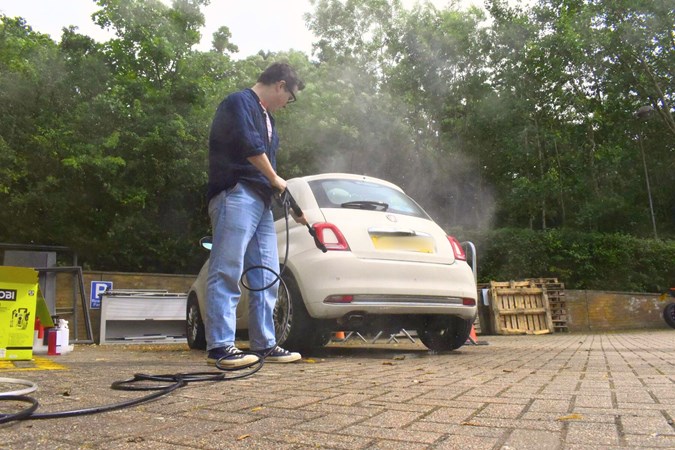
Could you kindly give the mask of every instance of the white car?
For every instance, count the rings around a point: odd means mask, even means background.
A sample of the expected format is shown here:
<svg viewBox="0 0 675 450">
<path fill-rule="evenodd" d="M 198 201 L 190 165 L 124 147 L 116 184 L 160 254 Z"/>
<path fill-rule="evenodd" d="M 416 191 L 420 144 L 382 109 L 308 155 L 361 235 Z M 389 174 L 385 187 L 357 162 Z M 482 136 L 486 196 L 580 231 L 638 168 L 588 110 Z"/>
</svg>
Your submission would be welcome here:
<svg viewBox="0 0 675 450">
<path fill-rule="evenodd" d="M 428 348 L 439 351 L 457 349 L 467 341 L 477 310 L 477 293 L 475 276 L 461 244 L 442 230 L 423 209 L 397 186 L 381 179 L 353 174 L 330 173 L 289 179 L 288 190 L 296 201 L 326 252 L 319 249 L 307 227 L 285 217 L 287 209 L 276 205 L 274 212 L 283 283 L 280 287 L 275 313 L 277 342 L 288 349 L 301 350 L 326 345 L 334 331 L 357 331 L 362 334 L 395 333 L 414 330 Z M 201 311 L 205 310 L 208 260 L 188 293 L 187 310 L 187 338 L 190 347 L 204 349 L 206 344 Z M 237 311 L 237 331 L 246 331 L 248 319 L 247 290 L 242 287 L 242 296 Z"/>
</svg>

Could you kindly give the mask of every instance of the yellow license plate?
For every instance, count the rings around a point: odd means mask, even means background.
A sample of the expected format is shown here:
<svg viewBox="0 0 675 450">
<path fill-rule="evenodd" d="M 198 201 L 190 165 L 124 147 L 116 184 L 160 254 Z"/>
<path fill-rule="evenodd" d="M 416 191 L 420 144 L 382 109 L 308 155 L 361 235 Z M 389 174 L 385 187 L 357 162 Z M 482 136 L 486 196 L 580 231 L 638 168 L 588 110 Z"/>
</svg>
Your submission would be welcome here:
<svg viewBox="0 0 675 450">
<path fill-rule="evenodd" d="M 406 251 L 426 253 L 434 253 L 434 243 L 432 238 L 428 236 L 391 236 L 371 235 L 371 239 L 374 245 L 375 249 L 393 251 Z"/>
</svg>

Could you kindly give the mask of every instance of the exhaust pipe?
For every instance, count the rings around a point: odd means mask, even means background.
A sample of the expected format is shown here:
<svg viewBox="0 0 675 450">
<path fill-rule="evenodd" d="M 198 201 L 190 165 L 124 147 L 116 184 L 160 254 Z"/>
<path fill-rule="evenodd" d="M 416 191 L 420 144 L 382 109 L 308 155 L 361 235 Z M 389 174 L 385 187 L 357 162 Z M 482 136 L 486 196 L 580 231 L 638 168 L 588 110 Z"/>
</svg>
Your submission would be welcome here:
<svg viewBox="0 0 675 450">
<path fill-rule="evenodd" d="M 351 327 L 358 328 L 363 326 L 366 318 L 364 314 L 355 313 L 351 313 L 344 316 L 338 320 L 338 323 L 347 327 Z"/>
</svg>

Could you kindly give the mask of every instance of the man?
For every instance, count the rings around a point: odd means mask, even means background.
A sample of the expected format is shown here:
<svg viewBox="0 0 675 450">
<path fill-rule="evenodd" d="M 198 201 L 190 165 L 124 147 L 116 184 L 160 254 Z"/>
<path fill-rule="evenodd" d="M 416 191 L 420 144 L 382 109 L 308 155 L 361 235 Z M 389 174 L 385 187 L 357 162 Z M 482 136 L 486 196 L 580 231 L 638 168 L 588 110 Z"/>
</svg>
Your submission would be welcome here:
<svg viewBox="0 0 675 450">
<path fill-rule="evenodd" d="M 297 92 L 305 87 L 291 66 L 285 63 L 274 63 L 261 74 L 253 87 L 227 96 L 218 107 L 210 130 L 209 155 L 208 210 L 212 225 L 213 239 L 207 283 L 205 324 L 208 356 L 207 363 L 213 365 L 220 359 L 222 367 L 236 367 L 256 362 L 258 357 L 242 352 L 234 346 L 236 323 L 236 308 L 241 295 L 239 282 L 244 269 L 253 266 L 265 266 L 279 273 L 277 243 L 270 206 L 274 193 L 286 190 L 286 181 L 276 173 L 276 157 L 279 141 L 272 113 L 295 101 Z M 278 282 L 266 290 L 249 292 L 249 348 L 269 362 L 292 362 L 301 359 L 301 354 L 284 350 L 276 344 L 273 316 L 278 287 Z M 255 269 L 247 272 L 247 285 L 255 288 L 269 285 L 276 275 L 267 270 Z M 298 223 L 306 224 L 304 217 L 294 218 Z"/>
</svg>

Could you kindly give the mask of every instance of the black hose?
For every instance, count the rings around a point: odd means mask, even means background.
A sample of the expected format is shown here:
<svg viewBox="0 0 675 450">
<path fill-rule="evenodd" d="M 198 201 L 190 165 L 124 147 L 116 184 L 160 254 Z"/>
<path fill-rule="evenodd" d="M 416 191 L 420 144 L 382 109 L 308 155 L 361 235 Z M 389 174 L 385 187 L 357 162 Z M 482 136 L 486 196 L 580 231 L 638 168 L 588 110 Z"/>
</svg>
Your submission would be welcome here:
<svg viewBox="0 0 675 450">
<path fill-rule="evenodd" d="M 24 419 L 29 418 L 38 407 L 38 401 L 31 397 L 23 395 L 7 395 L 5 396 L 0 396 L 0 401 L 8 401 L 30 403 L 30 406 L 22 410 L 17 413 L 11 414 L 0 414 L 0 424 Z"/>
<path fill-rule="evenodd" d="M 273 269 L 267 266 L 257 265 L 251 266 L 244 270 L 240 278 L 240 284 L 246 289 L 253 292 L 257 292 L 266 290 L 270 288 L 278 281 L 284 284 L 282 277 L 281 277 L 286 267 L 286 263 L 288 259 L 289 249 L 289 209 L 291 204 L 289 200 L 285 190 L 280 196 L 280 200 L 284 209 L 286 236 L 285 254 L 280 272 L 278 273 Z M 259 288 L 254 288 L 248 285 L 245 280 L 245 275 L 250 271 L 255 269 L 259 269 L 271 272 L 275 277 L 270 283 Z"/>
<path fill-rule="evenodd" d="M 117 403 L 81 409 L 46 413 L 35 413 L 39 405 L 38 401 L 31 397 L 22 395 L 0 395 L 0 401 L 10 401 L 30 403 L 29 407 L 16 413 L 10 414 L 0 414 L 0 424 L 21 420 L 30 420 L 51 419 L 94 414 L 116 410 L 133 406 L 153 400 L 168 394 L 179 388 L 187 386 L 189 383 L 211 381 L 219 382 L 244 378 L 252 375 L 261 369 L 264 363 L 264 358 L 252 352 L 241 352 L 245 354 L 254 354 L 259 359 L 252 363 L 234 368 L 222 367 L 221 362 L 229 356 L 221 357 L 216 363 L 216 367 L 220 369 L 220 372 L 194 372 L 158 375 L 136 374 L 130 379 L 116 381 L 111 384 L 111 389 L 129 391 L 155 391 L 149 394 L 139 398 L 124 401 Z M 142 385 L 134 384 L 142 382 L 156 382 L 165 383 L 159 386 L 153 385 Z M 250 369 L 240 374 L 227 376 L 228 372 L 235 372 L 240 371 Z"/>
<path fill-rule="evenodd" d="M 32 414 L 23 420 L 51 419 L 87 415 L 111 411 L 128 407 L 147 402 L 165 395 L 179 388 L 187 385 L 187 381 L 177 380 L 171 385 L 161 388 L 155 392 L 140 398 L 125 401 L 113 404 L 75 410 L 36 414 Z"/>
<path fill-rule="evenodd" d="M 116 381 L 111 384 L 111 389 L 130 391 L 156 391 L 142 397 L 112 404 L 74 410 L 46 413 L 35 413 L 39 405 L 38 401 L 31 397 L 23 395 L 0 395 L 0 401 L 9 401 L 30 403 L 30 406 L 14 414 L 8 414 L 0 413 L 0 424 L 21 420 L 35 420 L 60 418 L 94 414 L 116 410 L 133 406 L 153 400 L 168 394 L 193 382 L 215 381 L 213 382 L 227 381 L 249 377 L 261 369 L 264 363 L 264 355 L 244 351 L 238 354 L 251 354 L 259 358 L 255 362 L 234 368 L 225 367 L 220 363 L 229 357 L 227 355 L 216 361 L 216 367 L 222 372 L 196 372 L 158 375 L 136 374 L 130 379 Z M 286 247 L 283 266 L 279 273 L 269 267 L 261 266 L 253 266 L 248 268 L 243 272 L 240 282 L 247 289 L 251 291 L 260 291 L 268 289 L 278 281 L 286 286 L 281 276 L 286 266 L 289 249 L 289 229 L 288 224 L 289 208 L 293 208 L 296 215 L 301 216 L 302 212 L 287 191 L 282 200 L 285 209 L 286 231 Z M 245 284 L 244 275 L 255 268 L 270 271 L 275 275 L 275 279 L 267 285 L 259 288 L 253 288 Z M 165 384 L 158 386 L 139 385 L 133 384 L 140 382 L 157 382 Z M 242 371 L 247 369 L 251 369 L 241 374 L 227 376 L 228 372 Z M 313 237 L 318 242 L 313 230 L 308 226 Z"/>
</svg>

